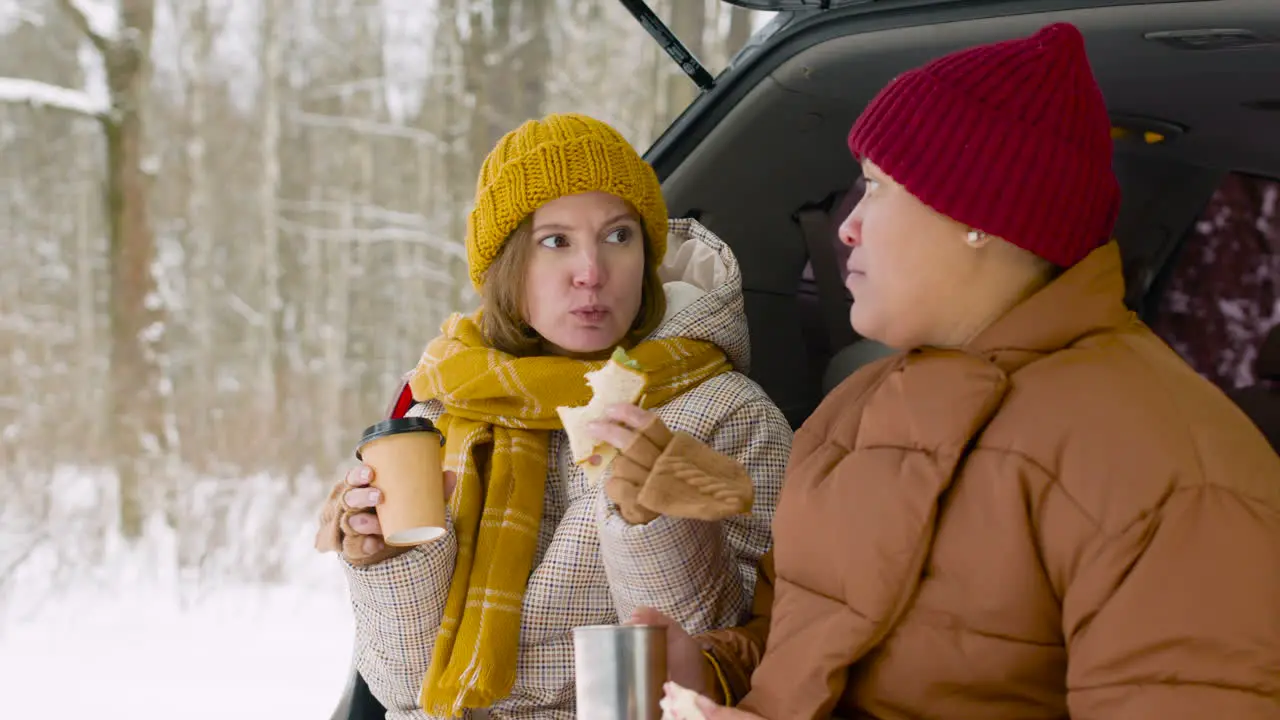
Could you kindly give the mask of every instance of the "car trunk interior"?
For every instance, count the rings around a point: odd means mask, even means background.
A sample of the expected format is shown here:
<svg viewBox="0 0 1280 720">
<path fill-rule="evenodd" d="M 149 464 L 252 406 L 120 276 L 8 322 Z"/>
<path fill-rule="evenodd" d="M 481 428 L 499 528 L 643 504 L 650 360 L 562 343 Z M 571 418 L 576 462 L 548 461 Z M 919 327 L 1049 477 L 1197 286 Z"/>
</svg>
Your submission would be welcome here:
<svg viewBox="0 0 1280 720">
<path fill-rule="evenodd" d="M 897 73 L 961 47 L 1029 34 L 1049 22 L 1070 21 L 1084 31 L 1093 66 L 1117 125 L 1130 131 L 1117 140 L 1115 166 L 1126 197 L 1116 235 L 1124 250 L 1133 306 L 1142 309 L 1144 295 L 1222 177 L 1229 170 L 1280 178 L 1280 4 L 1273 0 L 1221 0 L 1123 3 L 1042 2 L 870 3 L 814 13 L 787 26 L 755 52 L 747 54 L 656 143 L 649 156 L 662 177 L 672 216 L 695 216 L 732 245 L 742 266 L 753 344 L 753 375 L 797 425 L 821 399 L 820 371 L 832 349 L 807 337 L 815 304 L 800 283 L 809 257 L 796 212 L 847 192 L 857 180 L 857 168 L 845 146 L 845 134 L 864 105 Z M 1180 37 L 1179 33 L 1207 29 L 1245 30 L 1238 32 Z M 839 219 L 833 209 L 829 233 Z"/>
</svg>

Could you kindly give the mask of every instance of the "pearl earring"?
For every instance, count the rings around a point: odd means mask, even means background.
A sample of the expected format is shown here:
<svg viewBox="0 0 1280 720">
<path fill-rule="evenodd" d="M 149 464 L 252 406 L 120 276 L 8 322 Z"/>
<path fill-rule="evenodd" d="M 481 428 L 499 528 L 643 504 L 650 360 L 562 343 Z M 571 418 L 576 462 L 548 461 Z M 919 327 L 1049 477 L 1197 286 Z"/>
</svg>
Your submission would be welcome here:
<svg viewBox="0 0 1280 720">
<path fill-rule="evenodd" d="M 967 232 L 966 243 L 972 247 L 977 247 L 982 243 L 986 236 L 984 232 L 976 229 L 972 229 Z"/>
</svg>

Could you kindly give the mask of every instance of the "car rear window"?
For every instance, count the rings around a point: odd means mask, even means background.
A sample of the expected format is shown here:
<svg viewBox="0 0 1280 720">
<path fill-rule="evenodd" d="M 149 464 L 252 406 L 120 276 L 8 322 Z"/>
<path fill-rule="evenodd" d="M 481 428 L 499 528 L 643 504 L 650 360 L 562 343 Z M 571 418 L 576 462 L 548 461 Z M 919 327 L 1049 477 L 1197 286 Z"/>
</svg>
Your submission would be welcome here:
<svg viewBox="0 0 1280 720">
<path fill-rule="evenodd" d="M 1260 346 L 1272 327 L 1280 323 L 1280 180 L 1238 173 L 1228 174 L 1197 220 L 1166 279 L 1151 323 L 1154 330 L 1201 374 L 1228 391 L 1256 384 L 1254 367 Z"/>
</svg>

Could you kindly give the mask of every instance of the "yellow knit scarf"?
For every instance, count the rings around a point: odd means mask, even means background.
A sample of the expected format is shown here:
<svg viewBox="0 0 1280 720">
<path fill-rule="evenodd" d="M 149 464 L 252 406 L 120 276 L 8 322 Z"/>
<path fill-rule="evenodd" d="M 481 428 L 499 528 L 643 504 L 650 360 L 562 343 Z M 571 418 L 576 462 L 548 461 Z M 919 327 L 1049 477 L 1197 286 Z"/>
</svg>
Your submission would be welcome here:
<svg viewBox="0 0 1280 720">
<path fill-rule="evenodd" d="M 464 708 L 486 708 L 509 693 L 515 681 L 523 596 L 535 555 L 548 469 L 548 432 L 561 427 L 555 407 L 587 404 L 591 396 L 584 374 L 601 367 L 603 362 L 548 356 L 517 358 L 486 347 L 476 316 L 453 315 L 443 326 L 443 334 L 428 345 L 409 383 L 416 400 L 438 399 L 446 410 L 437 423 L 446 438 L 444 468 L 456 471 L 458 482 L 449 503 L 459 550 L 442 620 L 419 701 L 428 714 L 450 717 L 460 716 Z M 648 383 L 640 404 L 647 408 L 659 406 L 731 367 L 722 350 L 712 343 L 681 338 L 644 341 L 628 351 L 647 373 Z"/>
</svg>

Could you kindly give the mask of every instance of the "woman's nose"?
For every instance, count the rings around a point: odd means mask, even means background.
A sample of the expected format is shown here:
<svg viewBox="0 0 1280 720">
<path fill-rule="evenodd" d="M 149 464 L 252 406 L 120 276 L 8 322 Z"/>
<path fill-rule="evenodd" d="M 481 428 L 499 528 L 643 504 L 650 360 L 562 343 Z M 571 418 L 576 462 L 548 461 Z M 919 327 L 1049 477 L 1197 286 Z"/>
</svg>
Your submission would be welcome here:
<svg viewBox="0 0 1280 720">
<path fill-rule="evenodd" d="M 861 242 L 861 232 L 862 220 L 859 213 L 860 202 L 850 213 L 840 225 L 838 229 L 838 236 L 841 242 L 850 247 L 857 247 Z"/>
<path fill-rule="evenodd" d="M 601 286 L 605 277 L 605 273 L 602 267 L 600 254 L 592 249 L 581 252 L 577 260 L 573 278 L 574 286 L 580 288 L 595 288 Z"/>
</svg>

